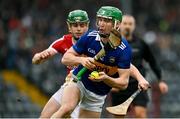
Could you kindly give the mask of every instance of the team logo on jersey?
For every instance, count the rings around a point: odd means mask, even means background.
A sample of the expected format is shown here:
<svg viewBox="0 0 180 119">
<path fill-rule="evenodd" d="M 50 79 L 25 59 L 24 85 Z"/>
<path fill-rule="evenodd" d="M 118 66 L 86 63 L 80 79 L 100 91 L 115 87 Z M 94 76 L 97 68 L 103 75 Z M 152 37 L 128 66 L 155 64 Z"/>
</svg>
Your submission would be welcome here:
<svg viewBox="0 0 180 119">
<path fill-rule="evenodd" d="M 115 61 L 115 57 L 110 57 L 109 60 L 110 63 L 114 63 Z"/>
<path fill-rule="evenodd" d="M 96 53 L 94 49 L 88 48 L 88 52 L 89 52 L 95 55 Z"/>
</svg>

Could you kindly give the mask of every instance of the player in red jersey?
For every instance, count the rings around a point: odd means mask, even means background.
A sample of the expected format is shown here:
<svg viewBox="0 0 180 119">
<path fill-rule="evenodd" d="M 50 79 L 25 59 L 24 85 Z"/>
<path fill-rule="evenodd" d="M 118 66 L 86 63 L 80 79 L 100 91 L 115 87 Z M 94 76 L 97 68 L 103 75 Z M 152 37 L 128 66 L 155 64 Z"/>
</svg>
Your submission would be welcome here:
<svg viewBox="0 0 180 119">
<path fill-rule="evenodd" d="M 86 11 L 80 10 L 75 10 L 70 12 L 67 19 L 67 23 L 70 34 L 64 35 L 62 38 L 58 39 L 51 44 L 50 47 L 43 51 L 39 53 L 36 53 L 33 58 L 32 61 L 33 64 L 38 64 L 42 63 L 52 57 L 56 54 L 58 53 L 63 54 L 74 44 L 75 44 L 78 39 L 88 30 L 89 25 L 89 21 L 88 14 L 87 15 Z M 63 90 L 67 83 L 65 83 L 50 99 L 45 106 L 41 114 L 40 118 L 50 118 L 54 112 L 55 112 L 60 108 L 61 104 L 61 99 Z M 78 117 L 79 111 L 78 107 L 71 113 L 71 117 L 74 118 Z M 66 78 L 66 82 L 68 82 L 67 80 L 68 78 L 69 80 L 71 67 L 67 67 L 69 75 Z"/>
</svg>

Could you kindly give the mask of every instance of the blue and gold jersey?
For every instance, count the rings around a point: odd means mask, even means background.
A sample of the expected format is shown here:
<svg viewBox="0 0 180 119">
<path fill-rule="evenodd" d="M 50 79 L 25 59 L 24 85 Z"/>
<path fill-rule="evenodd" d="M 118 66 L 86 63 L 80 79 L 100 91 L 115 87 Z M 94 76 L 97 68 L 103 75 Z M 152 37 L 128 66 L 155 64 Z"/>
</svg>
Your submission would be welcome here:
<svg viewBox="0 0 180 119">
<path fill-rule="evenodd" d="M 107 50 L 105 52 L 105 56 L 101 57 L 98 61 L 94 62 L 96 63 L 96 68 L 93 70 L 99 71 L 103 71 L 107 74 L 112 77 L 116 77 L 118 76 L 117 71 L 118 68 L 123 69 L 124 69 L 130 68 L 131 56 L 131 49 L 126 40 L 124 39 L 122 39 L 122 43 L 115 49 Z M 73 47 L 74 50 L 79 54 L 83 54 L 89 57 L 93 57 L 100 51 L 102 47 L 100 42 L 100 37 L 97 31 L 93 30 L 95 31 L 89 31 L 81 37 Z M 103 82 L 94 82 L 88 79 L 89 75 L 92 71 L 88 70 L 82 77 L 81 80 L 83 83 L 86 89 L 87 89 L 99 95 L 105 95 L 110 91 L 111 87 L 110 87 L 106 84 Z M 83 66 L 81 65 L 80 65 L 74 70 L 73 74 L 75 75 L 81 70 Z"/>
</svg>

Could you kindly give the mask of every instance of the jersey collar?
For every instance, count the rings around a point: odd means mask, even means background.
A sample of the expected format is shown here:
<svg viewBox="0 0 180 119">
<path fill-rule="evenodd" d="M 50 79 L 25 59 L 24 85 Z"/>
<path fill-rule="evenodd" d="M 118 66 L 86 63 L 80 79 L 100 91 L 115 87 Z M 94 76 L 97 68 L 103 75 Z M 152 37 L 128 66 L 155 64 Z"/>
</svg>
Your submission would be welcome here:
<svg viewBox="0 0 180 119">
<path fill-rule="evenodd" d="M 102 41 L 100 39 L 100 35 L 98 33 L 95 40 L 98 41 Z"/>
</svg>

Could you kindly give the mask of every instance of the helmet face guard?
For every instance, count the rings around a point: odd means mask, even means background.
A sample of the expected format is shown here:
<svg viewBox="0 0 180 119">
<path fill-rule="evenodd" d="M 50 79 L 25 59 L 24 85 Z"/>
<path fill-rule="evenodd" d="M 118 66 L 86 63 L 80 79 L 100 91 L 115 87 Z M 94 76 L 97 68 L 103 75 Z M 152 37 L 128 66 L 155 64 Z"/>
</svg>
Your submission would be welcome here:
<svg viewBox="0 0 180 119">
<path fill-rule="evenodd" d="M 82 10 L 73 10 L 75 11 L 71 11 L 68 16 L 67 21 L 67 23 L 79 23 L 77 22 L 89 23 L 89 20 L 87 12 Z"/>
<path fill-rule="evenodd" d="M 118 32 L 119 28 L 118 26 L 117 28 L 117 24 L 122 21 L 122 13 L 118 8 L 110 6 L 104 6 L 100 8 L 97 13 L 97 17 L 101 17 L 103 18 L 112 20 L 113 24 L 114 24 L 114 28 L 111 30 L 110 34 L 99 34 L 100 36 L 106 38 L 104 37 L 108 37 L 109 39 L 108 43 L 111 47 L 111 48 L 115 49 L 120 45 L 121 41 L 121 36 L 119 30 Z M 97 25 L 98 27 L 98 24 Z"/>
<path fill-rule="evenodd" d="M 89 23 L 89 18 L 87 12 L 82 10 L 76 10 L 69 12 L 67 20 L 67 23 L 69 32 L 73 33 L 71 31 L 71 24 L 82 23 L 88 24 L 87 25 L 88 27 Z M 80 38 L 76 38 L 74 35 L 75 34 L 71 34 L 73 35 L 73 38 L 74 40 L 78 40 Z"/>
<path fill-rule="evenodd" d="M 117 28 L 117 24 L 122 21 L 122 14 L 121 10 L 118 9 L 118 8 L 110 6 L 105 6 L 101 7 L 98 11 L 96 17 L 97 15 L 97 19 L 99 17 L 112 20 L 112 21 L 114 25 L 114 29 L 119 30 L 119 28 Z M 106 34 L 102 35 L 104 34 L 100 34 L 101 36 L 105 36 L 104 35 L 108 37 L 108 35 Z M 98 23 L 96 21 L 96 23 L 98 27 Z"/>
</svg>

